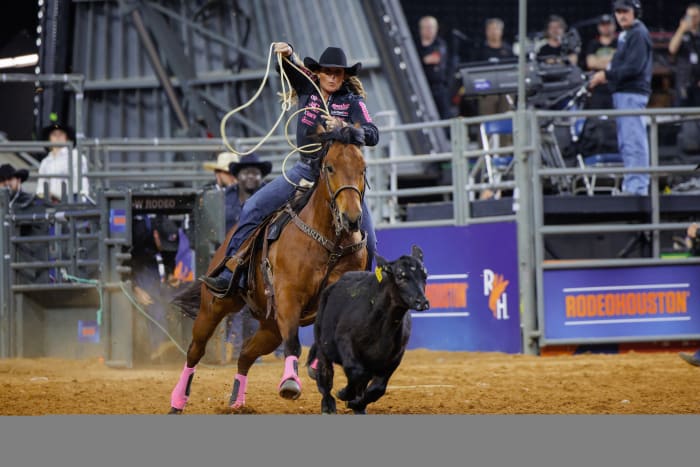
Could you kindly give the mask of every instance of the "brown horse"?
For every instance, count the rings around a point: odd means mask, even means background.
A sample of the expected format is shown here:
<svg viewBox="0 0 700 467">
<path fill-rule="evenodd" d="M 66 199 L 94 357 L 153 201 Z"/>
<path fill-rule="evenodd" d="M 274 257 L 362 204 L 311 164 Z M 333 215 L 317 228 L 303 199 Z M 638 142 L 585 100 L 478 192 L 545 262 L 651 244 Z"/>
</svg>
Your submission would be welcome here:
<svg viewBox="0 0 700 467">
<path fill-rule="evenodd" d="M 238 312 L 246 302 L 260 323 L 258 331 L 245 342 L 237 363 L 238 367 L 229 404 L 236 410 L 244 405 L 248 372 L 258 357 L 271 353 L 283 342 L 285 354 L 285 367 L 278 391 L 283 398 L 296 399 L 301 393 L 301 382 L 298 375 L 298 359 L 302 351 L 297 328 L 314 323 L 318 297 L 321 288 L 334 282 L 345 272 L 364 269 L 367 263 L 367 251 L 359 228 L 362 211 L 361 206 L 365 188 L 365 163 L 359 146 L 364 142 L 362 129 L 346 127 L 332 132 L 319 134 L 319 140 L 323 143 L 320 174 L 306 205 L 292 222 L 288 223 L 280 234 L 279 239 L 270 245 L 267 257 L 271 266 L 274 303 L 273 311 L 268 317 L 266 312 L 268 296 L 263 275 L 262 252 L 257 252 L 251 259 L 255 266 L 254 290 L 236 289 L 226 298 L 216 298 L 203 284 L 195 287 L 196 294 L 201 296 L 193 328 L 193 335 L 187 354 L 187 362 L 171 395 L 171 413 L 181 413 L 190 394 L 190 387 L 196 366 L 205 353 L 205 346 L 220 322 L 227 314 Z M 232 230 L 213 256 L 209 272 L 222 262 Z"/>
</svg>

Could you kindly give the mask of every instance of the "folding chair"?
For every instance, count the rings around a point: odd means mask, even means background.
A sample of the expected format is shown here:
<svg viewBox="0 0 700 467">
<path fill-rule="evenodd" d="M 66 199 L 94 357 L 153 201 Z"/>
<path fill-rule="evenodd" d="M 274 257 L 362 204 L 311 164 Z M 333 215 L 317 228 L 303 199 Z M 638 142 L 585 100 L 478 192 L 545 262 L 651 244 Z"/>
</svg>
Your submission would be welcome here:
<svg viewBox="0 0 700 467">
<path fill-rule="evenodd" d="M 585 174 L 580 176 L 584 184 L 583 188 L 588 196 L 592 196 L 597 193 L 619 194 L 621 190 L 622 175 L 618 174 L 597 175 L 599 174 L 587 175 Z M 576 156 L 580 168 L 619 168 L 624 166 L 622 158 L 619 153 L 603 153 L 590 155 L 585 157 L 579 152 Z M 582 118 L 577 120 L 574 125 L 575 134 L 577 138 L 581 137 L 586 119 Z M 583 190 L 575 186 L 574 195 L 579 193 Z M 599 183 L 601 179 L 609 181 L 606 183 Z"/>
<path fill-rule="evenodd" d="M 513 135 L 513 129 L 512 119 L 504 119 L 502 120 L 489 121 L 481 123 L 479 127 L 482 145 L 483 149 L 487 151 L 501 147 L 500 140 L 501 135 Z M 484 157 L 484 162 L 488 183 L 499 183 L 506 174 L 512 170 L 514 158 L 512 154 L 507 155 L 486 153 Z M 498 200 L 501 195 L 501 190 L 497 190 L 494 196 Z"/>
</svg>

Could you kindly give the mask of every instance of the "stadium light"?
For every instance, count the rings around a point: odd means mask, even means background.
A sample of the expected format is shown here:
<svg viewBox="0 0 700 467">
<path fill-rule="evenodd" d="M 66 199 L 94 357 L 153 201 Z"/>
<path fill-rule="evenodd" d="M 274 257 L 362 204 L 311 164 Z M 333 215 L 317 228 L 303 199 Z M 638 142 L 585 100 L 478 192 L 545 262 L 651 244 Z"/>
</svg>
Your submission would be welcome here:
<svg viewBox="0 0 700 467">
<path fill-rule="evenodd" d="M 11 68 L 17 68 L 35 65 L 38 63 L 39 59 L 38 54 L 34 53 L 36 54 L 31 54 L 5 58 L 0 58 L 0 69 Z"/>
</svg>

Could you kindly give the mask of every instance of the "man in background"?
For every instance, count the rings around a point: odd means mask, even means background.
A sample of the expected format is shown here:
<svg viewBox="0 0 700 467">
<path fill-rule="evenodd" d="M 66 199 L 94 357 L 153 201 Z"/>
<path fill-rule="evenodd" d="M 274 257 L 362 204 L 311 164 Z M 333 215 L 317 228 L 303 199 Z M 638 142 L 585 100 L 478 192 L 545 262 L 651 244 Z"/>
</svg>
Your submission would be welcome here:
<svg viewBox="0 0 700 467">
<path fill-rule="evenodd" d="M 651 92 L 652 58 L 652 45 L 649 31 L 639 18 L 641 14 L 641 4 L 639 0 L 616 0 L 614 6 L 616 19 L 623 31 L 618 38 L 618 46 L 608 68 L 595 73 L 588 84 L 591 89 L 609 82 L 612 91 L 614 108 L 622 110 L 636 110 L 646 108 Z M 645 123 L 643 116 L 624 116 L 616 118 L 618 146 L 625 167 L 649 167 L 649 148 Z M 647 196 L 649 187 L 650 179 L 649 174 L 624 174 L 622 188 L 623 194 Z"/>
<path fill-rule="evenodd" d="M 606 70 L 610 63 L 617 46 L 616 28 L 615 23 L 611 15 L 605 14 L 600 17 L 597 27 L 598 36 L 587 45 L 586 52 L 586 65 L 587 69 L 594 72 L 599 71 Z M 592 109 L 609 109 L 613 108 L 612 94 L 609 83 L 605 83 L 598 86 L 592 90 L 592 94 L 587 103 L 587 108 Z"/>
<path fill-rule="evenodd" d="M 432 16 L 424 16 L 419 21 L 419 40 L 417 46 L 417 51 L 423 65 L 425 75 L 431 90 L 431 93 L 441 119 L 448 119 L 452 117 L 452 113 L 450 109 L 449 88 L 450 60 L 446 43 L 442 38 L 438 36 L 438 23 L 436 18 Z"/>
<path fill-rule="evenodd" d="M 700 107 L 700 4 L 693 3 L 687 7 L 685 16 L 681 19 L 678 27 L 669 43 L 668 51 L 676 58 L 676 88 L 678 92 L 678 104 L 687 107 Z"/>
</svg>

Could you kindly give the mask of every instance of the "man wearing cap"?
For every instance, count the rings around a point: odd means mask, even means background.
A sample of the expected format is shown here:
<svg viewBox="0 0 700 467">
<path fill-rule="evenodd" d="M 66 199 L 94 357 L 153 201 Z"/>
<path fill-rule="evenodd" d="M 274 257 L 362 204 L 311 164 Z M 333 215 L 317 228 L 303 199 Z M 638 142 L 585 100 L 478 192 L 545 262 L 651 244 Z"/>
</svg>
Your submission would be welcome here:
<svg viewBox="0 0 700 467">
<path fill-rule="evenodd" d="M 614 6 L 616 19 L 623 31 L 618 38 L 618 47 L 608 67 L 593 74 L 588 86 L 591 90 L 602 84 L 609 83 L 612 91 L 614 108 L 621 110 L 636 110 L 646 108 L 651 92 L 652 58 L 652 44 L 648 30 L 639 18 L 641 14 L 641 4 L 639 0 L 616 0 Z M 618 146 L 625 167 L 649 167 L 649 149 L 646 129 L 643 116 L 625 116 L 616 118 Z M 649 174 L 624 174 L 622 188 L 623 194 L 647 196 L 650 180 Z"/>
<path fill-rule="evenodd" d="M 73 196 L 79 194 L 89 200 L 89 186 L 87 177 L 85 176 L 88 172 L 87 160 L 83 155 L 79 159 L 77 150 L 66 146 L 51 146 L 48 154 L 41 162 L 38 172 L 40 176 L 37 182 L 37 197 L 44 198 L 44 185 L 48 182 L 48 201 L 55 204 L 61 202 L 64 186 L 70 202 L 74 200 Z M 70 126 L 54 123 L 44 128 L 42 132 L 42 140 L 47 140 L 53 143 L 62 143 L 75 142 L 74 130 Z M 69 162 L 72 162 L 72 187 L 68 189 Z M 47 178 L 41 177 L 41 175 L 63 175 L 63 178 L 57 177 Z M 78 168 L 79 160 L 82 177 L 78 181 Z M 69 154 L 72 154 L 72 161 L 69 161 Z"/>
<path fill-rule="evenodd" d="M 610 63 L 617 46 L 616 27 L 612 16 L 608 14 L 600 15 L 597 26 L 598 36 L 589 43 L 586 49 L 586 65 L 589 71 L 598 71 L 605 70 Z M 613 108 L 612 93 L 610 89 L 609 82 L 598 86 L 592 91 L 592 95 L 587 104 L 587 108 L 592 109 L 608 109 Z"/>
</svg>

